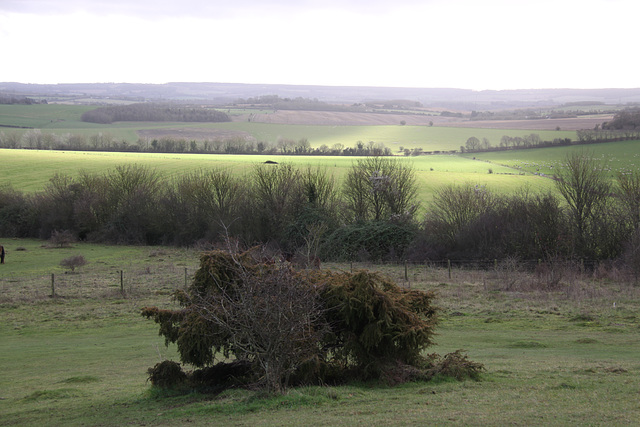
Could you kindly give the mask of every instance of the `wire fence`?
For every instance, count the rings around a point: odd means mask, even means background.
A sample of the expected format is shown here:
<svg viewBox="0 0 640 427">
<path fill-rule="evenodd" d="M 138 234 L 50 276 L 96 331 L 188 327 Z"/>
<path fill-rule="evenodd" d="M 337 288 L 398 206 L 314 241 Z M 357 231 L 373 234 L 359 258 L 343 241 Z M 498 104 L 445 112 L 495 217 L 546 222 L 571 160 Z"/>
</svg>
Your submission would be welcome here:
<svg viewBox="0 0 640 427">
<path fill-rule="evenodd" d="M 40 300 L 46 298 L 107 298 L 140 297 L 155 295 L 170 295 L 177 289 L 185 287 L 190 284 L 196 269 L 195 267 L 187 267 L 170 266 L 154 271 L 147 269 L 121 269 L 105 271 L 96 271 L 57 272 L 45 274 L 28 275 L 18 274 L 4 274 L 0 279 L 0 302 Z"/>
<path fill-rule="evenodd" d="M 198 266 L 167 265 L 151 268 L 116 269 L 97 271 L 58 272 L 36 275 L 3 274 L 0 278 L 0 302 L 29 301 L 51 298 L 132 298 L 159 295 L 170 295 L 178 289 L 189 287 Z M 512 274 L 522 274 L 537 275 L 540 281 L 557 281 L 559 277 L 592 277 L 610 275 L 614 271 L 616 277 L 622 281 L 638 282 L 638 274 L 610 263 L 606 263 L 593 260 L 554 261 L 502 259 L 486 260 L 464 260 L 447 259 L 424 262 L 396 261 L 372 262 L 323 263 L 321 268 L 326 269 L 347 271 L 368 270 L 379 271 L 399 283 L 408 286 L 417 282 L 454 282 L 458 280 L 469 280 L 471 272 L 482 274 L 483 280 L 494 277 L 507 278 Z"/>
</svg>

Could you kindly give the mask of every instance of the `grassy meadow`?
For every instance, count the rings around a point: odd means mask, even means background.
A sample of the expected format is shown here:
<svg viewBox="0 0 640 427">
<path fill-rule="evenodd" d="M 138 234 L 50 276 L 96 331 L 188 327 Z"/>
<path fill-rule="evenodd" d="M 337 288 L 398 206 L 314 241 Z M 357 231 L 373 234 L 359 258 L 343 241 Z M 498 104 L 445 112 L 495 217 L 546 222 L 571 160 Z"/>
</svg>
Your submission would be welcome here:
<svg viewBox="0 0 640 427">
<path fill-rule="evenodd" d="M 157 170 L 164 177 L 173 178 L 191 171 L 210 168 L 221 168 L 228 169 L 239 175 L 248 173 L 257 164 L 270 160 L 288 163 L 301 167 L 318 167 L 325 168 L 340 182 L 357 158 L 342 156 L 290 156 L 186 154 L 94 152 L 55 151 L 47 150 L 22 150 L 0 149 L 0 160 L 4 166 L 0 170 L 0 182 L 10 185 L 17 190 L 27 192 L 42 191 L 55 173 L 76 176 L 82 170 L 93 173 L 105 173 L 119 165 L 132 164 L 144 165 Z M 414 157 L 399 157 L 398 160 L 412 164 L 416 172 L 419 188 L 419 200 L 426 202 L 432 200 L 434 192 L 441 186 L 453 183 L 469 183 L 483 185 L 501 193 L 514 191 L 525 186 L 542 191 L 553 187 L 552 182 L 548 179 L 509 168 L 454 155 L 431 155 Z"/>
<path fill-rule="evenodd" d="M 354 146 L 358 141 L 383 143 L 394 152 L 399 152 L 401 148 L 406 149 L 421 148 L 425 151 L 440 151 L 459 150 L 460 146 L 464 146 L 468 138 L 474 136 L 480 139 L 487 138 L 494 146 L 498 145 L 503 135 L 522 136 L 537 132 L 543 140 L 552 140 L 556 138 L 575 138 L 575 131 L 547 131 L 515 129 L 511 130 L 496 129 L 389 125 L 367 126 L 304 125 L 290 124 L 274 124 L 239 121 L 224 123 L 137 122 L 118 122 L 108 125 L 81 122 L 80 115 L 96 106 L 86 106 L 54 104 L 46 105 L 0 105 L 0 125 L 27 127 L 60 135 L 69 134 L 80 134 L 87 137 L 101 133 L 110 135 L 117 140 L 124 140 L 131 144 L 136 143 L 143 134 L 151 134 L 158 138 L 165 134 L 179 137 L 182 133 L 188 140 L 192 130 L 199 139 L 209 135 L 210 140 L 222 135 L 239 135 L 274 144 L 281 138 L 296 140 L 307 138 L 313 149 L 325 145 L 330 147 L 338 143 L 348 147 Z M 0 131 L 23 134 L 29 129 L 0 128 Z"/>
<path fill-rule="evenodd" d="M 561 167 L 568 154 L 575 153 L 584 153 L 595 159 L 604 163 L 613 176 L 618 172 L 624 172 L 632 170 L 637 170 L 640 166 L 640 141 L 619 141 L 597 144 L 581 145 L 501 152 L 475 153 L 464 157 L 471 157 L 525 172 L 532 173 L 543 173 L 551 176 Z"/>
<path fill-rule="evenodd" d="M 354 265 L 382 271 L 407 287 L 436 290 L 441 313 L 436 344 L 428 352 L 446 353 L 463 347 L 471 359 L 486 366 L 481 382 L 440 380 L 391 387 L 371 384 L 291 388 L 284 396 L 268 397 L 252 391 L 230 390 L 214 396 L 195 393 L 179 396 L 152 390 L 146 379 L 146 369 L 165 359 L 178 360 L 174 347 L 166 348 L 155 324 L 140 317 L 140 308 L 147 305 L 172 306 L 170 293 L 197 269 L 198 250 L 154 247 L 104 246 L 80 243 L 66 249 L 50 249 L 37 240 L 11 240 L 1 242 L 7 250 L 7 263 L 0 266 L 0 367 L 0 425 L 224 425 L 508 425 L 633 425 L 639 420 L 638 389 L 640 338 L 640 287 L 628 283 L 614 270 L 600 269 L 597 277 L 566 269 L 558 286 L 548 289 L 539 276 L 521 274 L 506 265 L 487 271 L 453 270 L 450 279 L 446 270 L 428 266 L 409 266 L 406 283 L 403 266 Z M 64 274 L 58 261 L 72 254 L 84 254 L 90 263 L 73 273 Z M 51 297 L 51 273 L 55 274 L 56 297 Z M 349 265 L 330 264 L 322 268 L 350 269 Z M 124 295 L 120 292 L 120 271 L 124 271 Z"/>
</svg>

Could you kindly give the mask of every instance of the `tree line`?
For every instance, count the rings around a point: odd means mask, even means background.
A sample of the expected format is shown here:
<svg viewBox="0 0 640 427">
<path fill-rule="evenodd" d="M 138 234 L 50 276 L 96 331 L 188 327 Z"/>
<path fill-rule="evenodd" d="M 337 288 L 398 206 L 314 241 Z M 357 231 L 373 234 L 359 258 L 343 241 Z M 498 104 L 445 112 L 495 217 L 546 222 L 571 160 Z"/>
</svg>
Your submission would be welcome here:
<svg viewBox="0 0 640 427">
<path fill-rule="evenodd" d="M 43 132 L 38 129 L 31 129 L 21 134 L 14 132 L 0 132 L 0 148 L 19 149 L 86 151 L 141 152 L 174 153 L 217 154 L 329 155 L 372 156 L 392 156 L 391 150 L 382 143 L 371 141 L 365 143 L 359 140 L 352 146 L 346 146 L 341 143 L 336 143 L 331 146 L 324 144 L 313 149 L 307 138 L 301 138 L 297 140 L 281 137 L 274 143 L 253 140 L 241 136 L 213 139 L 196 140 L 169 136 L 157 138 L 140 138 L 133 144 L 123 139 L 119 139 L 107 132 L 101 132 L 89 136 L 82 134 L 58 134 Z"/>
<path fill-rule="evenodd" d="M 538 134 L 534 133 L 523 136 L 515 136 L 503 135 L 498 146 L 493 146 L 488 138 L 484 138 L 480 139 L 474 136 L 468 138 L 464 146 L 460 146 L 460 153 L 471 152 L 478 152 L 501 151 L 516 149 L 539 148 L 563 146 L 620 141 L 640 140 L 640 128 L 634 129 L 617 130 L 596 128 L 597 129 L 585 129 L 576 131 L 577 138 L 576 142 L 570 138 L 555 138 L 552 140 L 542 140 Z M 413 155 L 413 153 L 404 153 L 407 155 Z"/>
<path fill-rule="evenodd" d="M 368 157 L 355 161 L 341 184 L 322 168 L 297 168 L 287 164 L 259 164 L 242 177 L 223 169 L 200 170 L 169 178 L 152 169 L 138 165 L 120 166 L 103 174 L 82 172 L 76 177 L 55 175 L 43 191 L 35 194 L 23 194 L 6 185 L 0 188 L 0 235 L 4 237 L 26 237 L 49 238 L 55 230 L 67 230 L 80 239 L 97 242 L 140 244 L 190 245 L 211 244 L 230 237 L 245 245 L 264 243 L 301 259 L 352 260 L 408 260 L 418 262 L 447 259 L 480 260 L 510 258 L 530 260 L 574 259 L 619 260 L 627 265 L 640 267 L 640 171 L 619 172 L 614 183 L 607 177 L 604 166 L 586 153 L 567 156 L 563 169 L 554 177 L 558 192 L 541 194 L 525 190 L 509 195 L 498 195 L 486 188 L 470 184 L 444 186 L 436 191 L 433 202 L 424 209 L 420 209 L 415 172 L 410 165 L 388 157 Z"/>
<path fill-rule="evenodd" d="M 22 105 L 43 104 L 47 104 L 47 100 L 41 100 L 30 98 L 23 96 L 18 96 L 4 93 L 0 93 L 0 104 L 18 104 Z"/>
<path fill-rule="evenodd" d="M 88 111 L 82 114 L 81 120 L 87 122 L 103 124 L 110 124 L 117 121 L 142 121 L 161 122 L 165 121 L 188 122 L 227 122 L 231 121 L 230 117 L 224 112 L 209 108 L 182 106 L 170 104 L 135 103 L 137 104 L 107 106 Z"/>
<path fill-rule="evenodd" d="M 282 98 L 277 95 L 261 95 L 263 96 L 252 97 L 244 99 L 240 98 L 234 101 L 234 105 L 257 107 L 267 107 L 274 110 L 317 111 L 352 112 L 361 112 L 366 111 L 366 107 L 361 104 L 354 104 L 350 105 L 344 104 L 332 104 L 322 101 L 320 101 L 316 98 L 312 99 L 300 97 L 292 98 L 287 97 Z"/>
<path fill-rule="evenodd" d="M 533 133 L 523 136 L 515 136 L 503 135 L 500 139 L 499 146 L 493 146 L 490 140 L 485 137 L 481 139 L 474 136 L 468 138 L 464 145 L 460 146 L 460 153 L 471 152 L 503 151 L 505 150 L 529 148 L 539 148 L 557 146 L 563 146 L 570 145 L 574 143 L 570 138 L 555 138 L 550 141 L 541 140 L 539 134 Z"/>
<path fill-rule="evenodd" d="M 612 120 L 608 122 L 604 122 L 602 125 L 602 129 L 615 130 L 633 130 L 640 129 L 640 111 L 639 107 L 634 109 L 627 109 L 619 112 L 615 114 Z"/>
<path fill-rule="evenodd" d="M 502 151 L 512 149 L 549 147 L 556 146 L 565 146 L 575 144 L 583 144 L 635 140 L 640 140 L 640 109 L 626 109 L 616 113 L 611 121 L 597 125 L 592 129 L 582 129 L 576 131 L 577 141 L 573 141 L 569 138 L 556 138 L 552 140 L 542 140 L 538 134 L 534 133 L 522 137 L 518 136 L 514 137 L 506 135 L 502 136 L 498 146 L 493 146 L 487 138 L 480 139 L 474 136 L 467 139 L 465 145 L 459 147 L 461 152 Z"/>
</svg>

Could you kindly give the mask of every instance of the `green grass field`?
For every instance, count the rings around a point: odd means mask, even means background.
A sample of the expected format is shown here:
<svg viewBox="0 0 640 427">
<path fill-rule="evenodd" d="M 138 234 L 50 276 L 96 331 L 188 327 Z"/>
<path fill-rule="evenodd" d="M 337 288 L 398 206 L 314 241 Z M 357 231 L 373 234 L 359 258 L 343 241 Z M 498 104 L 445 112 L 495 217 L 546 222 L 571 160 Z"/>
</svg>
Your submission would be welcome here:
<svg viewBox="0 0 640 427">
<path fill-rule="evenodd" d="M 534 173 L 543 173 L 552 176 L 562 164 L 567 155 L 571 153 L 584 153 L 601 162 L 610 170 L 613 177 L 618 170 L 622 172 L 636 170 L 640 167 L 640 141 L 621 141 L 607 143 L 536 149 L 504 152 L 476 153 L 472 155 L 464 155 L 468 158 L 473 156 L 478 159 L 509 167 L 518 170 Z"/>
<path fill-rule="evenodd" d="M 357 158 L 341 156 L 261 156 L 178 154 L 52 151 L 46 150 L 20 150 L 0 149 L 0 160 L 4 166 L 0 171 L 0 182 L 11 185 L 16 190 L 27 192 L 35 192 L 43 190 L 51 177 L 57 173 L 75 176 L 82 170 L 94 173 L 105 173 L 119 165 L 128 164 L 146 165 L 159 171 L 163 176 L 171 178 L 196 170 L 210 168 L 226 168 L 238 174 L 248 173 L 255 165 L 269 160 L 290 163 L 300 167 L 313 166 L 324 167 L 340 181 Z M 399 161 L 410 163 L 415 169 L 419 187 L 419 199 L 424 202 L 432 200 L 434 191 L 444 185 L 455 183 L 469 183 L 483 185 L 499 193 L 511 192 L 525 186 L 535 190 L 544 191 L 553 187 L 551 180 L 505 167 L 454 155 L 431 155 L 414 157 L 398 157 Z"/>
<path fill-rule="evenodd" d="M 36 240 L 1 241 L 8 251 L 6 265 L 0 265 L 0 403 L 0 425 L 375 425 L 635 425 L 640 418 L 638 387 L 640 339 L 640 288 L 623 282 L 613 271 L 601 272 L 601 279 L 565 272 L 557 288 L 541 291 L 537 278 L 506 269 L 483 271 L 453 270 L 451 279 L 445 270 L 423 266 L 410 266 L 408 273 L 411 288 L 436 290 L 442 312 L 436 345 L 427 351 L 443 354 L 463 347 L 471 359 L 486 366 L 481 382 L 436 381 L 391 387 L 371 384 L 293 388 L 283 396 L 266 397 L 252 391 L 230 390 L 214 397 L 195 393 L 179 396 L 154 392 L 146 380 L 146 369 L 164 359 L 178 360 L 173 346 L 166 349 L 154 323 L 140 317 L 140 308 L 147 305 L 171 306 L 170 291 L 184 285 L 185 270 L 190 277 L 197 267 L 198 251 L 174 248 L 103 246 L 82 243 L 68 249 L 49 249 Z M 64 274 L 58 265 L 62 258 L 80 252 L 90 263 L 73 274 Z M 403 266 L 355 265 L 380 270 L 404 284 Z M 125 295 L 121 295 L 118 271 L 124 270 Z M 51 272 L 55 273 L 56 298 L 51 298 Z M 350 265 L 327 265 L 323 267 L 349 269 Z"/>
<path fill-rule="evenodd" d="M 281 138 L 296 140 L 307 138 L 313 148 L 317 148 L 324 144 L 330 147 L 337 143 L 352 148 L 359 140 L 365 143 L 372 141 L 384 144 L 394 152 L 398 152 L 402 148 L 421 148 L 425 151 L 459 150 L 460 146 L 464 146 L 469 137 L 486 138 L 495 146 L 499 144 L 500 139 L 503 135 L 522 136 L 537 132 L 543 140 L 552 140 L 556 138 L 575 138 L 575 131 L 541 131 L 443 127 L 413 126 L 349 126 L 277 124 L 246 122 L 212 123 L 138 122 L 117 122 L 110 125 L 104 125 L 82 122 L 79 117 L 85 112 L 96 107 L 52 104 L 50 105 L 0 105 L 0 125 L 31 127 L 60 135 L 69 134 L 80 134 L 88 137 L 99 133 L 108 134 L 117 140 L 124 140 L 131 144 L 139 140 L 138 131 L 150 130 L 161 131 L 180 129 L 187 131 L 193 129 L 199 132 L 220 130 L 247 134 L 258 140 L 274 144 Z M 26 133 L 27 129 L 0 128 L 4 132 Z"/>
</svg>

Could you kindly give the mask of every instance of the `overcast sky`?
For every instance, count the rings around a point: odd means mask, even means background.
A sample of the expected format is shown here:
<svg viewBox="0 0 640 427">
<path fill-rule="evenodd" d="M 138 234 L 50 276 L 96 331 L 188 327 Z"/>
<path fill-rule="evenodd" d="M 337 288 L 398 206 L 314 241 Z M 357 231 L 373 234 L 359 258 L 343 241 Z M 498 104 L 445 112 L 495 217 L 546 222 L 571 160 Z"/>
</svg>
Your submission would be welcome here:
<svg viewBox="0 0 640 427">
<path fill-rule="evenodd" d="M 0 0 L 0 47 L 2 54 L 0 80 L 30 83 L 125 82 L 138 83 L 209 82 L 418 87 L 448 87 L 477 89 L 580 88 L 640 88 L 638 33 L 639 0 L 222 0 Z"/>
</svg>

